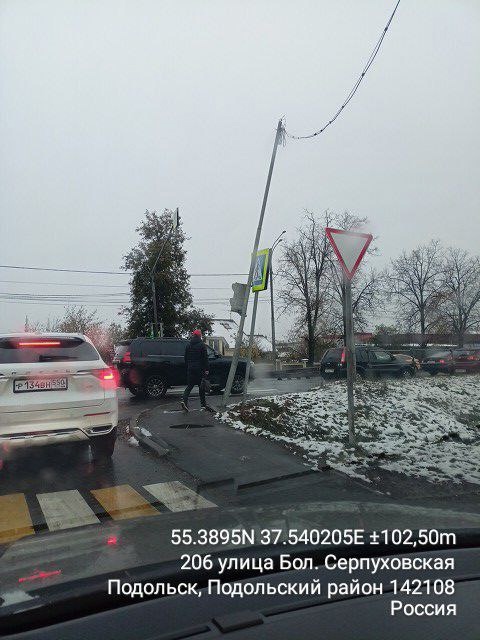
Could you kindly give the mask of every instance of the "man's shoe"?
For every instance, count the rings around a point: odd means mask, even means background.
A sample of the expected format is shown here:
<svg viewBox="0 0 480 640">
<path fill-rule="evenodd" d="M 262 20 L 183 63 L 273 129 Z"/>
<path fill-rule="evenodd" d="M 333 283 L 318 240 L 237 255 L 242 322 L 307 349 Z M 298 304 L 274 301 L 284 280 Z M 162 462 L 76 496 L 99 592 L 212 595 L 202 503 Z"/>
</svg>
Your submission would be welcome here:
<svg viewBox="0 0 480 640">
<path fill-rule="evenodd" d="M 207 411 L 211 413 L 216 413 L 216 410 L 210 406 L 206 405 L 202 407 L 201 410 L 203 410 Z"/>
<path fill-rule="evenodd" d="M 183 401 L 179 404 L 181 404 L 181 407 L 184 412 L 189 412 L 189 410 L 187 404 Z"/>
</svg>

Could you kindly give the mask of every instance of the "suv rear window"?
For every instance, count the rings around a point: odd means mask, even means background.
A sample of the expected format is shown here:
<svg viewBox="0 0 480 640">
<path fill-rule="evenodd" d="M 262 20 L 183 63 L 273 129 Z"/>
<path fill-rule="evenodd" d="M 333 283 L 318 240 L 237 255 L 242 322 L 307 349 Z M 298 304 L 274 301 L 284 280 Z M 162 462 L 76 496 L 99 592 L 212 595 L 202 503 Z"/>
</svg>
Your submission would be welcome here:
<svg viewBox="0 0 480 640">
<path fill-rule="evenodd" d="M 328 362 L 340 362 L 342 354 L 343 348 L 336 348 L 332 349 L 329 349 L 325 354 L 322 360 Z"/>
<path fill-rule="evenodd" d="M 116 359 L 121 360 L 121 359 L 125 354 L 129 348 L 130 343 L 123 343 L 116 345 L 114 351 L 114 359 Z"/>
<path fill-rule="evenodd" d="M 100 359 L 97 351 L 91 344 L 79 338 L 40 337 L 36 338 L 28 337 L 29 338 L 16 337 L 14 338 L 0 338 L 0 364 L 35 363 L 47 362 L 76 361 L 97 361 Z"/>
<path fill-rule="evenodd" d="M 134 340 L 131 344 L 131 353 L 140 354 L 143 356 L 184 356 L 187 342 L 183 340 L 146 339 L 144 340 Z"/>
</svg>

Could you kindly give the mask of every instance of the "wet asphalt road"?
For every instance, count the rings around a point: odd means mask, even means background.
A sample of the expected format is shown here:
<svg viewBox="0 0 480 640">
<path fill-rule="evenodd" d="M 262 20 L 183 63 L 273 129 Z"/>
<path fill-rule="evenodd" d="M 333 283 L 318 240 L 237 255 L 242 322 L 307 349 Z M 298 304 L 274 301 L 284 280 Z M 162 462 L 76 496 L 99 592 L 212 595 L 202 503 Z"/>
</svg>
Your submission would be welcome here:
<svg viewBox="0 0 480 640">
<path fill-rule="evenodd" d="M 0 544 L 2 540 L 2 529 L 7 540 L 10 535 L 8 531 L 12 521 L 18 518 L 23 527 L 25 523 L 32 531 L 45 530 L 48 526 L 73 527 L 80 517 L 76 511 L 91 518 L 93 513 L 99 521 L 119 516 L 117 512 L 137 514 L 156 501 L 145 487 L 159 486 L 163 483 L 173 483 L 182 490 L 197 492 L 198 479 L 186 469 L 182 469 L 167 457 L 160 458 L 139 444 L 129 431 L 130 420 L 143 411 L 157 407 L 177 408 L 184 388 L 177 388 L 169 391 L 166 398 L 158 402 L 135 398 L 127 391 L 119 389 L 119 433 L 113 458 L 108 462 L 92 462 L 88 445 L 42 447 L 25 450 L 14 459 L 0 459 L 0 508 L 4 513 L 0 515 Z M 319 384 L 319 379 L 290 382 L 266 380 L 252 384 L 249 396 L 253 397 L 311 388 Z M 221 489 L 206 496 L 216 505 L 231 504 L 232 496 Z M 272 489 L 260 488 L 258 492 L 244 492 L 243 497 L 235 496 L 236 503 L 248 500 L 262 500 L 261 496 L 265 494 L 269 496 Z M 212 406 L 218 406 L 223 396 L 210 396 L 208 400 Z M 193 393 L 191 397 L 192 409 L 199 403 L 198 394 Z M 103 495 L 103 506 L 94 498 Z M 99 494 L 97 490 L 106 490 L 108 495 Z M 311 483 L 308 478 L 301 482 Z"/>
</svg>

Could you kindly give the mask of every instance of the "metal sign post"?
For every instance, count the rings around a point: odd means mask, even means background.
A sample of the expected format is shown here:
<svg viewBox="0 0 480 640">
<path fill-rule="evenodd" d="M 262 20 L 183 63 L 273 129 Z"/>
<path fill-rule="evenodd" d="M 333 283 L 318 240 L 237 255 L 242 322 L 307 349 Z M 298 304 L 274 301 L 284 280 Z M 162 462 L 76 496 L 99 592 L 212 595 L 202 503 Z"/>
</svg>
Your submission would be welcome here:
<svg viewBox="0 0 480 640">
<path fill-rule="evenodd" d="M 345 328 L 345 349 L 347 372 L 347 407 L 349 436 L 348 441 L 351 446 L 356 446 L 355 419 L 354 390 L 354 384 L 356 373 L 356 364 L 352 305 L 351 282 L 372 239 L 372 234 L 352 232 L 330 228 L 326 228 L 325 231 L 328 239 L 338 259 L 343 271 L 344 308 Z"/>
<path fill-rule="evenodd" d="M 353 319 L 351 288 L 351 281 L 344 276 L 344 289 L 345 293 L 344 298 L 345 320 L 345 344 L 347 375 L 347 392 L 348 414 L 349 444 L 353 446 L 356 444 L 355 429 L 354 385 L 356 371 Z"/>
</svg>

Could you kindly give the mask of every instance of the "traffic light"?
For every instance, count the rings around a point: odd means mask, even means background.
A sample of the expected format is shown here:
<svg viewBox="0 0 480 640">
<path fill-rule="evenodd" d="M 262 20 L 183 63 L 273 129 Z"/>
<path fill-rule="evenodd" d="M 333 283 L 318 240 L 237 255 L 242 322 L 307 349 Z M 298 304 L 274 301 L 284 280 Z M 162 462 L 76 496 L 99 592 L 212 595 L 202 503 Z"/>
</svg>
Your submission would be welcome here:
<svg viewBox="0 0 480 640">
<path fill-rule="evenodd" d="M 231 311 L 240 314 L 242 313 L 243 305 L 245 297 L 247 295 L 247 285 L 242 283 L 233 283 L 232 286 L 234 296 L 230 300 Z"/>
</svg>

